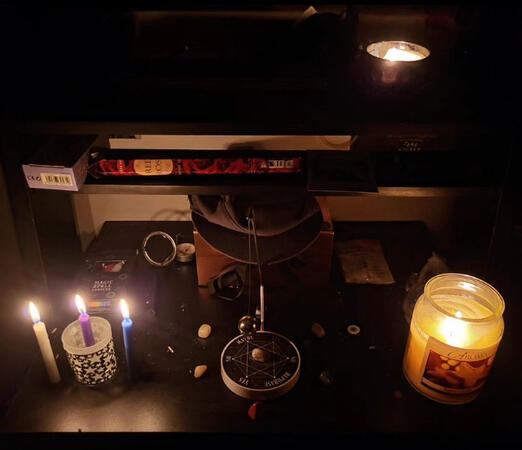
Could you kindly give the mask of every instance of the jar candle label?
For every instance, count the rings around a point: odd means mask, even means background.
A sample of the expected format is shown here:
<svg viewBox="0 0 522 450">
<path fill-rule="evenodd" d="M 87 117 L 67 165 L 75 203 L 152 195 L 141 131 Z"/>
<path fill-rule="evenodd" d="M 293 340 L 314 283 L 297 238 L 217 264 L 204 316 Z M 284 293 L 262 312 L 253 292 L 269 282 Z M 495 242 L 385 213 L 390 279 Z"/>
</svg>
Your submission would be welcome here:
<svg viewBox="0 0 522 450">
<path fill-rule="evenodd" d="M 478 390 L 484 385 L 490 370 L 497 350 L 498 344 L 487 348 L 478 350 L 464 349 L 450 346 L 430 336 L 427 343 L 421 374 L 421 384 L 434 391 L 449 394 L 468 394 Z"/>
</svg>

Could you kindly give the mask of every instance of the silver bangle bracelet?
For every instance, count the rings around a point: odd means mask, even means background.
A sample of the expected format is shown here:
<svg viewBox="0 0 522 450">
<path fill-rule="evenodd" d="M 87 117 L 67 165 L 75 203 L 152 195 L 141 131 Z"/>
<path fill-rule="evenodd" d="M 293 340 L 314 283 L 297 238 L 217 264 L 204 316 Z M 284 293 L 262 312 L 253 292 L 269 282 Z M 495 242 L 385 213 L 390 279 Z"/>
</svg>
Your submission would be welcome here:
<svg viewBox="0 0 522 450">
<path fill-rule="evenodd" d="M 144 239 L 142 245 L 142 251 L 145 258 L 151 265 L 158 267 L 164 267 L 171 263 L 174 259 L 176 255 L 176 251 L 177 249 L 176 244 L 174 240 L 168 233 L 161 231 L 154 231 L 147 235 Z M 155 261 L 150 257 L 146 250 L 146 246 L 149 240 L 152 236 L 161 236 L 166 239 L 171 243 L 172 247 L 172 252 L 165 260 L 161 262 Z"/>
</svg>

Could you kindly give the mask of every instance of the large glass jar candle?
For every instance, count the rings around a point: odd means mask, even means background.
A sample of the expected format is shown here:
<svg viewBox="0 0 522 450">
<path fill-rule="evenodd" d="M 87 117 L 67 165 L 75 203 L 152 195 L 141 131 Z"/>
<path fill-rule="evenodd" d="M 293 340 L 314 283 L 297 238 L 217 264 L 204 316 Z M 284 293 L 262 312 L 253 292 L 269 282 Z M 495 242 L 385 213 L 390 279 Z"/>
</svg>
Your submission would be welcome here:
<svg viewBox="0 0 522 450">
<path fill-rule="evenodd" d="M 464 274 L 445 273 L 432 278 L 426 283 L 423 294 L 419 297 L 413 312 L 403 363 L 403 370 L 407 379 L 414 388 L 427 397 L 443 403 L 458 404 L 469 402 L 478 395 L 485 382 L 491 367 L 504 330 L 504 322 L 502 316 L 504 309 L 504 300 L 495 288 L 480 279 Z"/>
</svg>

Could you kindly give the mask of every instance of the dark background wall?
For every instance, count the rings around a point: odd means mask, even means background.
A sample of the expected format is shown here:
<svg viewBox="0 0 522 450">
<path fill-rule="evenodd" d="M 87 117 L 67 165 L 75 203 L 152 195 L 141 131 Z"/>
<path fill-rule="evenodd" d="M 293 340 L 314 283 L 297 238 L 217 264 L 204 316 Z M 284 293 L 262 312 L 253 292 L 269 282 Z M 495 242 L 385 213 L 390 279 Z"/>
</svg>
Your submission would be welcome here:
<svg viewBox="0 0 522 450">
<path fill-rule="evenodd" d="M 14 393 L 17 381 L 34 353 L 26 348 L 32 344 L 30 340 L 31 326 L 30 321 L 26 321 L 24 310 L 25 304 L 23 296 L 23 276 L 22 261 L 18 245 L 15 227 L 6 189 L 3 169 L 0 165 L 0 306 L 0 329 L 4 331 L 0 340 L 0 416 L 4 412 L 10 398 Z"/>
</svg>

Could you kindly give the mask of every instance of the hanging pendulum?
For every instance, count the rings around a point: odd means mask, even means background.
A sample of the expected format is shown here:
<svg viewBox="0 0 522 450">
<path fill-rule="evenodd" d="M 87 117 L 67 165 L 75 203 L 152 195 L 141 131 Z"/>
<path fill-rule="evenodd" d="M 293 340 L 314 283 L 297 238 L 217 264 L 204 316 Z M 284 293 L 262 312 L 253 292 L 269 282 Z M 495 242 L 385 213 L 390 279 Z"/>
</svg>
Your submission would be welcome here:
<svg viewBox="0 0 522 450">
<path fill-rule="evenodd" d="M 251 267 L 252 258 L 251 251 L 251 218 L 247 216 L 248 232 L 248 257 L 249 261 L 248 270 L 248 314 L 244 316 L 240 319 L 238 324 L 238 328 L 241 334 L 245 335 L 249 335 L 257 331 L 259 327 L 258 321 L 256 317 L 250 315 L 251 305 L 251 284 L 252 286 Z"/>
<path fill-rule="evenodd" d="M 251 252 L 251 233 L 253 237 L 256 254 L 260 287 L 260 321 L 254 316 L 250 316 L 251 264 L 249 264 L 249 289 L 248 314 L 240 319 L 238 327 L 241 334 L 229 342 L 225 347 L 221 356 L 221 372 L 224 383 L 234 393 L 245 398 L 259 400 L 266 400 L 280 396 L 291 390 L 298 381 L 300 372 L 300 356 L 298 350 L 293 343 L 284 336 L 264 329 L 265 310 L 264 299 L 264 289 L 262 278 L 258 245 L 254 220 L 252 216 L 247 218 L 248 222 L 248 228 L 249 262 L 252 263 Z"/>
</svg>

